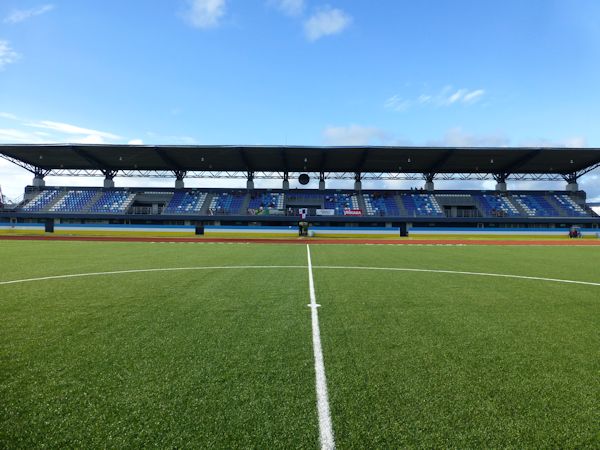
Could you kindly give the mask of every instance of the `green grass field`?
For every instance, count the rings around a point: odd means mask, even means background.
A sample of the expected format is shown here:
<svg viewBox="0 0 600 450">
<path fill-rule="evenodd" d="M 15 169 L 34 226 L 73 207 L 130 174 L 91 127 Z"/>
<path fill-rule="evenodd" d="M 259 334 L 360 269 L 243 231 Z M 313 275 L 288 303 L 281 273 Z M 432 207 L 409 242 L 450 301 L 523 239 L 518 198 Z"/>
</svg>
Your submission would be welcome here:
<svg viewBox="0 0 600 450">
<path fill-rule="evenodd" d="M 0 242 L 0 448 L 115 448 L 119 447 L 318 448 L 319 441 L 306 245 L 50 242 Z M 333 430 L 337 448 L 453 447 L 458 448 L 600 448 L 600 249 L 590 247 L 395 246 L 345 245 L 310 245 Z M 442 272 L 373 270 L 360 268 L 398 268 L 503 274 L 591 282 L 587 284 Z M 49 277 L 15 284 L 7 281 Z M 50 277 L 96 273 L 69 278 Z"/>
</svg>

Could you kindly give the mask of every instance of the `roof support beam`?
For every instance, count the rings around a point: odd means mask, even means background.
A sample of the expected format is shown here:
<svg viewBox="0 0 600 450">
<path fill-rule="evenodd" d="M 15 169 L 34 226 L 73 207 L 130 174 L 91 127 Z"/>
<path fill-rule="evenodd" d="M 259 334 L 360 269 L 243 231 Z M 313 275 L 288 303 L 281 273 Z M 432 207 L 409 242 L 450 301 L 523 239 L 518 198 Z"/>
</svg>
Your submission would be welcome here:
<svg viewBox="0 0 600 450">
<path fill-rule="evenodd" d="M 542 150 L 540 149 L 536 149 L 526 154 L 512 163 L 500 168 L 500 172 L 509 173 L 519 172 L 520 167 L 534 158 L 539 155 Z"/>
<path fill-rule="evenodd" d="M 366 147 L 361 154 L 357 165 L 359 172 L 363 170 L 365 164 L 368 156 L 369 151 Z"/>
<path fill-rule="evenodd" d="M 454 151 L 450 149 L 446 151 L 443 155 L 430 166 L 427 172 L 430 173 L 434 173 L 447 162 L 449 158 L 453 155 Z"/>
<path fill-rule="evenodd" d="M 84 149 L 79 146 L 71 146 L 72 151 L 92 165 L 94 169 L 103 170 L 108 168 L 112 169 L 112 165 L 107 164 L 94 156 Z"/>
<path fill-rule="evenodd" d="M 184 171 L 184 168 L 179 164 L 169 155 L 162 149 L 157 147 L 154 147 L 156 153 L 159 157 L 170 169 L 174 171 L 174 173 L 177 171 Z"/>
<path fill-rule="evenodd" d="M 576 173 L 578 178 L 594 170 L 599 167 L 600 167 L 600 162 L 595 164 L 577 172 Z"/>
<path fill-rule="evenodd" d="M 187 173 L 187 171 L 183 170 L 174 170 L 173 172 L 174 176 L 175 174 L 176 180 L 183 180 L 185 177 Z"/>
<path fill-rule="evenodd" d="M 433 183 L 436 173 L 434 172 L 427 172 L 422 174 L 425 181 L 429 183 Z"/>
<path fill-rule="evenodd" d="M 116 170 L 101 170 L 102 174 L 104 175 L 106 180 L 112 180 L 118 173 L 118 171 Z"/>
<path fill-rule="evenodd" d="M 0 153 L 0 157 L 26 170 L 36 175 L 39 171 L 43 170 L 42 169 L 34 165 L 25 162 L 19 159 L 14 158 L 4 154 Z M 49 168 L 48 172 L 51 170 Z"/>
<path fill-rule="evenodd" d="M 506 183 L 506 179 L 509 177 L 510 173 L 507 173 L 503 172 L 501 173 L 496 173 L 492 174 L 492 175 L 494 179 L 497 183 Z"/>
<path fill-rule="evenodd" d="M 253 171 L 254 169 L 251 164 L 245 149 L 244 148 L 240 148 L 239 150 L 240 156 L 244 165 L 245 166 L 247 171 Z"/>
<path fill-rule="evenodd" d="M 283 168 L 284 172 L 287 172 L 288 170 L 289 165 L 287 155 L 287 153 L 283 147 L 282 149 L 281 147 L 280 152 L 281 159 L 283 163 Z"/>
</svg>

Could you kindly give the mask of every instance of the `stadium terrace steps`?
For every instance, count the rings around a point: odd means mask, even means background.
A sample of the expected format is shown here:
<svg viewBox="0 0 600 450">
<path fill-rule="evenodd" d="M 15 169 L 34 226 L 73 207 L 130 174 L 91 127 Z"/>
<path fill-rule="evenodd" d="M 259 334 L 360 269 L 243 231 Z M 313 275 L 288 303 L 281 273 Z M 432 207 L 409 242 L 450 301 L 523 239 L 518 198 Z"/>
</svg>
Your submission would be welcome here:
<svg viewBox="0 0 600 450">
<path fill-rule="evenodd" d="M 264 192 L 264 193 L 253 191 L 248 195 L 246 200 L 242 206 L 242 211 L 247 211 L 251 214 L 257 214 L 264 210 L 278 210 L 283 211 L 285 208 L 285 194 L 277 192 Z"/>
<path fill-rule="evenodd" d="M 95 204 L 91 205 L 90 212 L 93 213 L 97 213 L 114 214 L 125 213 L 129 207 L 133 202 L 136 195 L 135 193 L 130 193 L 126 190 L 105 190 Z"/>
<path fill-rule="evenodd" d="M 210 201 L 208 211 L 209 215 L 233 215 L 240 214 L 247 193 L 240 191 L 232 191 L 230 192 L 215 193 Z"/>
<path fill-rule="evenodd" d="M 88 204 L 82 210 L 82 212 L 89 212 L 93 205 L 95 205 L 100 198 L 102 197 L 103 193 L 101 190 L 96 190 L 94 196 Z"/>
<path fill-rule="evenodd" d="M 544 195 L 538 194 L 515 194 L 514 197 L 515 201 L 520 205 L 528 216 L 533 217 L 560 217 L 560 213 L 548 202 Z"/>
<path fill-rule="evenodd" d="M 41 192 L 34 197 L 22 207 L 22 210 L 26 212 L 41 212 L 45 211 L 49 208 L 56 202 L 59 200 L 61 192 L 59 189 L 49 189 Z"/>
<path fill-rule="evenodd" d="M 433 194 L 426 192 L 419 192 L 417 193 L 409 193 L 402 195 L 403 204 L 409 216 L 418 217 L 418 216 L 437 217 L 446 217 L 441 207 Z"/>
<path fill-rule="evenodd" d="M 176 191 L 171 198 L 168 204 L 163 211 L 163 214 L 199 214 L 205 202 L 207 196 L 207 192 L 191 191 Z"/>
<path fill-rule="evenodd" d="M 90 205 L 94 198 L 96 198 L 99 191 L 93 190 L 68 190 L 47 210 L 50 212 L 75 213 L 82 212 Z"/>
<path fill-rule="evenodd" d="M 171 191 L 162 190 L 81 188 L 73 187 L 51 187 L 36 191 L 30 191 L 32 198 L 17 209 L 25 213 L 82 214 L 126 214 L 136 199 L 143 204 L 153 203 L 155 214 L 191 216 L 226 215 L 286 214 L 287 210 L 308 207 L 312 216 L 319 209 L 330 209 L 329 213 L 341 218 L 346 214 L 358 215 L 355 210 L 361 210 L 364 217 L 404 217 L 446 218 L 446 209 L 453 207 L 473 210 L 476 214 L 468 217 L 497 218 L 575 218 L 598 217 L 587 205 L 583 195 L 564 192 L 522 192 L 469 191 L 461 192 L 443 191 L 434 193 L 425 191 L 369 191 L 331 190 L 327 191 L 297 190 L 283 191 L 279 190 L 211 189 L 183 189 Z M 353 210 L 350 214 L 347 209 Z"/>
<path fill-rule="evenodd" d="M 356 210 L 360 209 L 358 200 L 358 196 L 354 193 L 324 193 L 324 209 L 329 209 L 334 210 L 334 215 L 339 216 L 343 216 L 345 215 L 344 211 L 347 209 L 352 209 Z"/>
<path fill-rule="evenodd" d="M 383 192 L 377 192 L 375 193 L 363 193 L 362 198 L 364 202 L 366 215 L 371 216 L 389 216 L 396 217 L 400 215 L 399 206 L 394 194 Z"/>
<path fill-rule="evenodd" d="M 520 212 L 507 196 L 496 194 L 483 194 L 476 196 L 482 209 L 482 213 L 483 217 L 516 217 L 520 215 Z"/>
<path fill-rule="evenodd" d="M 565 216 L 569 216 L 568 212 L 572 213 L 571 216 L 575 216 L 584 217 L 589 216 L 589 213 L 580 205 L 568 194 L 555 194 L 550 197 L 560 209 L 562 209 Z"/>
</svg>

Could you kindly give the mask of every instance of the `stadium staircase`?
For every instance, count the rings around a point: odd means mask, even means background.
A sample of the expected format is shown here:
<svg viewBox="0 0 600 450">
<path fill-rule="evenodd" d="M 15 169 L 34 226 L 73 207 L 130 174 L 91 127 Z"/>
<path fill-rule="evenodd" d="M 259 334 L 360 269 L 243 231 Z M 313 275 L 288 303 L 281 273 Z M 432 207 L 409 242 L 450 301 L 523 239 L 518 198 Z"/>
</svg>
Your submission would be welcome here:
<svg viewBox="0 0 600 450">
<path fill-rule="evenodd" d="M 497 194 L 481 194 L 479 195 L 473 195 L 476 199 L 483 217 L 496 217 L 500 216 L 505 217 L 518 217 L 523 213 L 515 205 L 508 196 Z"/>
<path fill-rule="evenodd" d="M 333 209 L 336 216 L 344 216 L 344 209 L 360 209 L 358 197 L 355 193 L 351 194 L 347 193 L 341 193 L 336 192 L 332 193 L 324 193 L 324 209 Z"/>
<path fill-rule="evenodd" d="M 87 206 L 91 206 L 93 199 L 97 197 L 98 191 L 92 190 L 71 190 L 66 191 L 53 205 L 48 208 L 48 212 L 73 213 L 79 213 L 85 210 Z"/>
<path fill-rule="evenodd" d="M 242 212 L 245 211 L 252 210 L 257 211 L 261 209 L 268 209 L 285 210 L 285 193 L 272 192 L 268 191 L 263 193 L 259 192 L 252 192 L 247 196 L 247 200 L 242 204 Z"/>
<path fill-rule="evenodd" d="M 551 205 L 544 195 L 538 194 L 516 194 L 512 196 L 518 204 L 522 207 L 528 217 L 560 217 L 558 210 Z"/>
<path fill-rule="evenodd" d="M 413 193 L 407 193 L 402 195 L 402 200 L 408 216 L 419 217 L 427 216 L 428 217 L 445 217 L 443 210 L 433 194 L 426 192 L 417 192 Z"/>
<path fill-rule="evenodd" d="M 169 202 L 163 211 L 163 214 L 169 215 L 170 214 L 199 214 L 206 200 L 207 195 L 205 192 L 191 191 L 175 191 Z"/>
<path fill-rule="evenodd" d="M 379 192 L 375 192 L 373 193 L 365 193 L 361 196 L 365 206 L 363 210 L 367 216 L 375 216 L 386 217 L 384 216 L 396 217 L 400 215 L 400 209 L 395 195 L 391 193 Z"/>
<path fill-rule="evenodd" d="M 94 196 L 91 200 L 82 210 L 83 214 L 89 212 L 93 205 L 95 205 L 102 196 L 103 194 L 104 193 L 100 190 L 96 190 Z"/>
<path fill-rule="evenodd" d="M 48 189 L 40 192 L 36 195 L 23 206 L 22 209 L 25 212 L 44 212 L 51 208 L 55 203 L 59 201 L 62 195 L 60 189 Z"/>
<path fill-rule="evenodd" d="M 136 195 L 135 193 L 131 193 L 127 190 L 108 190 L 103 192 L 99 199 L 91 207 L 89 211 L 92 213 L 113 214 L 121 214 L 126 212 L 133 202 Z"/>
<path fill-rule="evenodd" d="M 586 217 L 590 214 L 580 205 L 568 194 L 554 194 L 548 197 L 559 211 L 561 214 L 561 216 L 578 217 Z"/>
</svg>

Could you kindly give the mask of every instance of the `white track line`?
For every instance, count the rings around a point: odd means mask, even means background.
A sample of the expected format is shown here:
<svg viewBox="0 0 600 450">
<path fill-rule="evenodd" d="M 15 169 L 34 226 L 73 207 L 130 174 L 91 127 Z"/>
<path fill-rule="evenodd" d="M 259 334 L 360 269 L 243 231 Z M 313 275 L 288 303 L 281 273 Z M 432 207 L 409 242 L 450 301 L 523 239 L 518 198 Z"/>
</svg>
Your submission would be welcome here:
<svg viewBox="0 0 600 450">
<path fill-rule="evenodd" d="M 169 268 L 136 269 L 130 270 L 99 272 L 71 274 L 50 276 L 22 279 L 4 281 L 0 281 L 0 286 L 5 285 L 48 280 L 75 278 L 92 276 L 113 275 L 135 273 L 203 270 L 238 269 L 305 269 L 307 266 L 279 265 L 257 265 L 255 266 L 208 266 Z M 430 269 L 387 267 L 338 266 L 313 266 L 314 269 L 357 270 L 394 271 L 451 274 L 509 278 L 575 284 L 593 286 L 600 286 L 600 282 L 593 282 L 573 280 L 506 274 L 474 272 Z"/>
<path fill-rule="evenodd" d="M 310 249 L 307 243 L 307 252 L 309 283 L 310 301 L 312 302 L 308 305 L 311 309 L 312 327 L 312 332 L 315 366 L 317 405 L 318 412 L 320 441 L 322 449 L 335 449 L 335 444 L 332 424 L 329 405 L 323 353 L 321 344 L 320 331 L 318 317 L 318 308 L 319 306 L 316 302 Z"/>
<path fill-rule="evenodd" d="M 168 268 L 162 268 L 140 269 L 100 272 L 84 273 L 49 276 L 33 278 L 5 281 L 0 281 L 0 285 L 4 285 L 29 282 L 49 280 L 71 278 L 85 277 L 92 276 L 112 275 L 136 273 L 157 272 L 183 271 L 202 270 L 209 270 L 213 269 L 217 270 L 226 269 L 305 269 L 307 266 L 290 266 L 278 265 L 272 266 L 258 265 L 256 266 L 206 266 L 190 267 Z"/>
<path fill-rule="evenodd" d="M 596 282 L 592 282 L 572 280 L 529 276 L 514 275 L 510 274 L 486 273 L 478 272 L 460 271 L 429 269 L 406 268 L 374 267 L 348 266 L 315 266 L 316 269 L 361 270 L 390 271 L 416 272 L 429 273 L 454 274 L 477 276 L 498 277 L 520 279 L 554 282 L 586 285 L 595 286 L 600 286 L 600 283 Z"/>
</svg>

